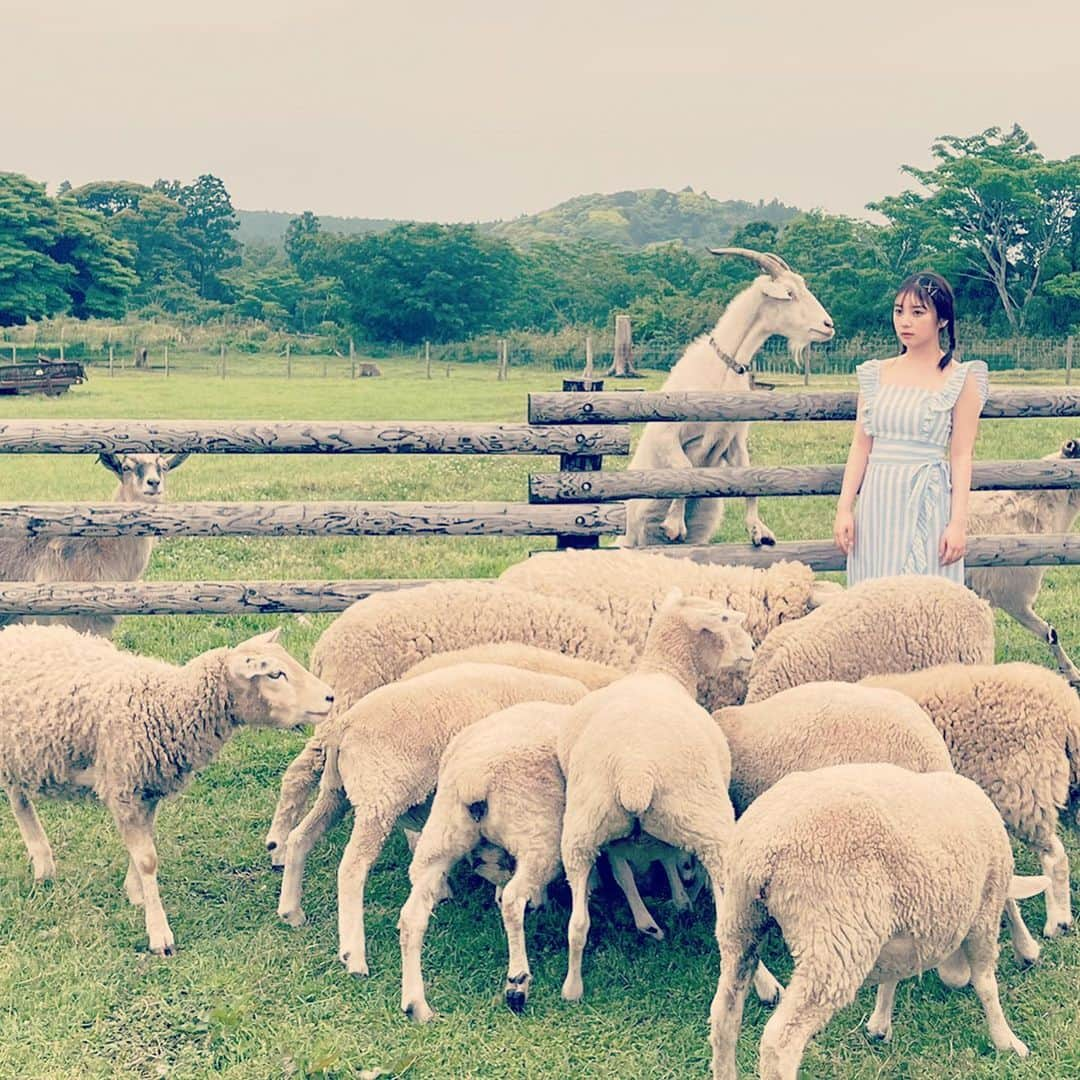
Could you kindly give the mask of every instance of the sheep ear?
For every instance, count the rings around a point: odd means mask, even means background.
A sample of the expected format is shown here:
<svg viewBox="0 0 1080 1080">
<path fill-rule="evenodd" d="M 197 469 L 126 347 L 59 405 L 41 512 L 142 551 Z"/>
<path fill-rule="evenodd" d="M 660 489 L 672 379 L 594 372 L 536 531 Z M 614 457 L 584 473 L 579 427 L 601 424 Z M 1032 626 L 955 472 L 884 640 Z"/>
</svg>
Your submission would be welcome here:
<svg viewBox="0 0 1080 1080">
<path fill-rule="evenodd" d="M 190 456 L 189 452 L 184 452 L 165 456 L 165 464 L 167 469 L 171 470 L 176 468 L 186 460 Z"/>
<path fill-rule="evenodd" d="M 270 666 L 270 661 L 266 658 L 246 652 L 233 651 L 229 656 L 226 662 L 227 669 L 232 677 L 238 680 L 251 679 L 266 672 Z"/>
<path fill-rule="evenodd" d="M 814 583 L 811 589 L 809 604 L 811 609 L 819 607 L 830 599 L 835 598 L 846 591 L 843 586 L 838 583 L 826 581 L 819 581 Z"/>
<path fill-rule="evenodd" d="M 100 453 L 97 460 L 102 465 L 114 473 L 119 477 L 122 473 L 122 464 L 119 456 L 113 453 Z"/>
<path fill-rule="evenodd" d="M 278 643 L 281 632 L 281 627 L 279 626 L 267 632 L 248 639 L 241 644 L 245 646 L 252 645 L 265 645 Z"/>
<path fill-rule="evenodd" d="M 1051 885 L 1049 877 L 1041 875 L 1031 876 L 1012 875 L 1009 886 L 1008 895 L 1010 899 L 1026 899 L 1047 891 Z"/>
</svg>

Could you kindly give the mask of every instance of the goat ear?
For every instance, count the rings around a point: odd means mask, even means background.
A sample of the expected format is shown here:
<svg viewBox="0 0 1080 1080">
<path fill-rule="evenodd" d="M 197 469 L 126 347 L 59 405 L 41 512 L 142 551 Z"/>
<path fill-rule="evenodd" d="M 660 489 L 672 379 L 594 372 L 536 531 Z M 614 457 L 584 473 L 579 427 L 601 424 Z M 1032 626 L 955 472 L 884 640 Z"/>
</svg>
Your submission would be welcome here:
<svg viewBox="0 0 1080 1080">
<path fill-rule="evenodd" d="M 767 280 L 761 284 L 762 291 L 765 295 L 778 300 L 791 300 L 792 296 L 790 290 L 782 284 L 772 280 Z"/>
<path fill-rule="evenodd" d="M 119 456 L 113 453 L 100 453 L 98 456 L 98 462 L 106 468 L 113 472 L 119 477 L 122 473 L 122 464 Z"/>
<path fill-rule="evenodd" d="M 191 455 L 187 452 L 168 455 L 165 458 L 165 464 L 167 469 L 171 470 L 176 468 L 186 460 Z"/>
</svg>

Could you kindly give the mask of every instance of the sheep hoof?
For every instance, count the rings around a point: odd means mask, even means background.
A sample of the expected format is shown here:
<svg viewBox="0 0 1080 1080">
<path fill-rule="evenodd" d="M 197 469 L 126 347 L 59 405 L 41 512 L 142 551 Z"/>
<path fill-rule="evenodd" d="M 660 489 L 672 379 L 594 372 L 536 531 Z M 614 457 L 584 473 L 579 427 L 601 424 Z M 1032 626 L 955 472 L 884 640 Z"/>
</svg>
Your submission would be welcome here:
<svg viewBox="0 0 1080 1080">
<path fill-rule="evenodd" d="M 775 537 L 770 530 L 763 527 L 756 527 L 751 530 L 750 535 L 751 542 L 753 546 L 774 546 L 776 542 Z"/>
<path fill-rule="evenodd" d="M 365 960 L 361 960 L 357 962 L 352 961 L 350 952 L 344 952 L 339 954 L 339 959 L 345 966 L 348 974 L 360 977 L 367 977 L 369 974 L 369 969 Z"/>
<path fill-rule="evenodd" d="M 172 941 L 158 946 L 151 946 L 150 951 L 155 955 L 164 958 L 169 958 L 175 956 L 176 952 L 175 945 Z"/>
<path fill-rule="evenodd" d="M 524 1012 L 527 1001 L 527 996 L 525 992 L 517 989 L 512 990 L 507 989 L 505 993 L 505 1001 L 508 1008 L 513 1012 L 520 1015 Z"/>
<path fill-rule="evenodd" d="M 561 995 L 563 999 L 569 1002 L 579 1002 L 583 995 L 583 985 L 580 980 L 572 981 L 568 979 L 564 984 L 562 988 Z"/>
<path fill-rule="evenodd" d="M 1067 919 L 1055 920 L 1048 920 L 1043 931 L 1045 937 L 1052 938 L 1060 936 L 1069 932 L 1072 925 L 1072 918 Z"/>
<path fill-rule="evenodd" d="M 1029 1055 L 1029 1047 L 1014 1035 L 1009 1038 L 1004 1045 L 997 1047 L 1003 1050 L 1011 1049 L 1021 1058 L 1027 1058 Z"/>
<path fill-rule="evenodd" d="M 295 928 L 303 926 L 306 921 L 306 913 L 300 908 L 290 911 L 279 912 L 279 916 L 286 924 Z"/>
<path fill-rule="evenodd" d="M 408 1018 L 414 1022 L 419 1023 L 427 1023 L 433 1018 L 434 1014 L 425 1001 L 411 1002 L 403 1006 L 403 1011 Z"/>
<path fill-rule="evenodd" d="M 891 1024 L 884 1028 L 870 1027 L 869 1023 L 866 1030 L 868 1038 L 871 1042 L 880 1043 L 887 1043 L 891 1041 L 892 1033 Z"/>
<path fill-rule="evenodd" d="M 665 937 L 664 931 L 656 924 L 649 925 L 638 927 L 639 931 L 647 938 L 658 942 L 663 941 Z"/>
</svg>

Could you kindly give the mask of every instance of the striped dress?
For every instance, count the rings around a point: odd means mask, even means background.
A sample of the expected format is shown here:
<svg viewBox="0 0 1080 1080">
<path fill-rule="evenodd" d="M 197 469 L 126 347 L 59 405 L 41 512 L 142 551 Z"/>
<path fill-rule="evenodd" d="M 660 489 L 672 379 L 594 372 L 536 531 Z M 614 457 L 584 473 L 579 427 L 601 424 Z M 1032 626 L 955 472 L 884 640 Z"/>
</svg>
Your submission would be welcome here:
<svg viewBox="0 0 1080 1080">
<path fill-rule="evenodd" d="M 940 540 L 952 511 L 949 453 L 953 408 L 969 374 L 974 378 L 983 404 L 989 392 L 987 367 L 981 360 L 957 364 L 943 388 L 937 391 L 907 386 L 881 385 L 881 360 L 870 360 L 856 369 L 862 405 L 863 426 L 874 441 L 855 509 L 855 544 L 847 559 L 847 581 L 850 586 L 867 579 L 906 574 L 939 575 L 963 584 L 964 576 L 963 559 L 942 567 L 938 553 Z"/>
</svg>

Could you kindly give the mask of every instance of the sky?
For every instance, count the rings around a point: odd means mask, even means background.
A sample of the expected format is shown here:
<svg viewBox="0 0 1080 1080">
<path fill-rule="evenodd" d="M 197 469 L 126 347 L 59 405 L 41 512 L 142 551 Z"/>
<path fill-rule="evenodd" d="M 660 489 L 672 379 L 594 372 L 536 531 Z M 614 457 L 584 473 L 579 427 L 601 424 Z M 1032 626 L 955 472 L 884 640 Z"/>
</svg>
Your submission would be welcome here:
<svg viewBox="0 0 1080 1080">
<path fill-rule="evenodd" d="M 652 187 L 706 191 L 716 199 L 777 200 L 802 208 L 867 217 L 865 203 L 911 186 L 900 165 L 929 166 L 933 139 L 1021 123 L 1049 159 L 1080 155 L 1080 5 L 1074 1 L 929 0 L 907 5 L 844 1 L 575 0 L 421 2 L 350 0 L 47 0 L 0 0 L 4 63 L 0 118 L 0 170 L 23 173 L 50 186 L 104 179 L 189 181 L 205 171 L 222 178 L 237 208 L 448 222 L 505 219 L 542 210 L 578 194 Z"/>
</svg>

